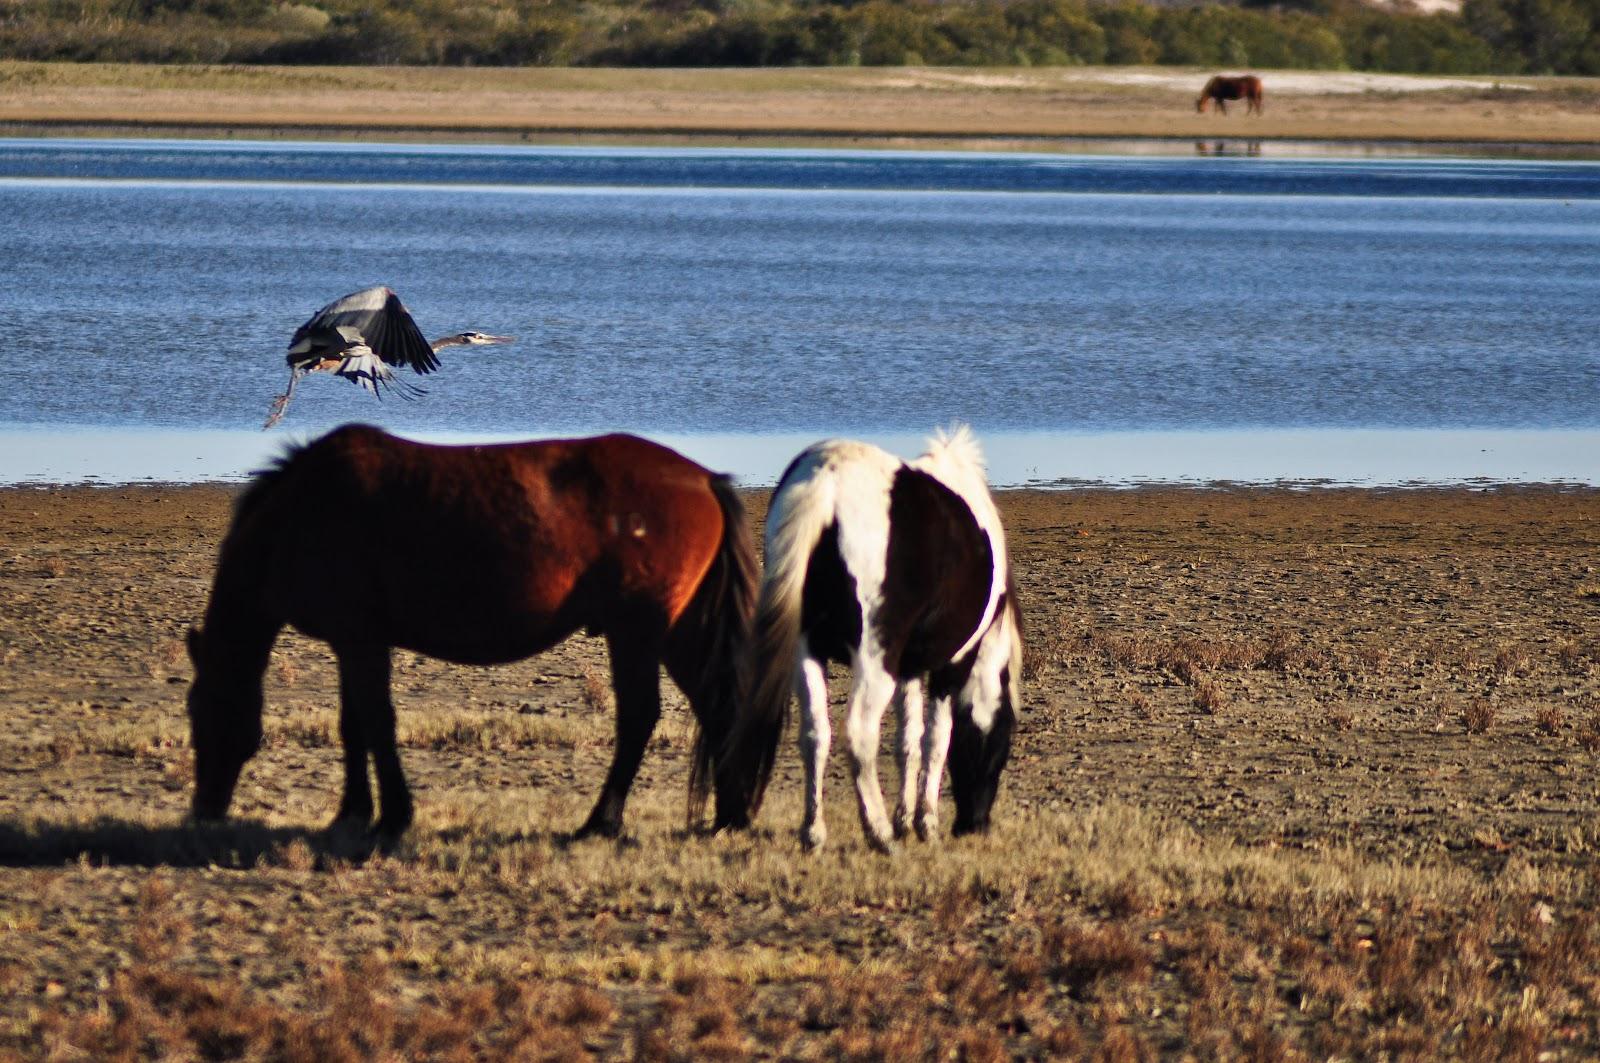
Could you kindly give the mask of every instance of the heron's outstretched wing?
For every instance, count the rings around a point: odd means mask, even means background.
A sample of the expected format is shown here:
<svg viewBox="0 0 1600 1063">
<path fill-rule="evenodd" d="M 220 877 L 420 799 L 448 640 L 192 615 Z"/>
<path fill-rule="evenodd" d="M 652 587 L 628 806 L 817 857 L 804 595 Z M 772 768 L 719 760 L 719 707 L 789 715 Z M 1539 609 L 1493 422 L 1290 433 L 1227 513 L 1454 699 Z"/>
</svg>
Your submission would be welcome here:
<svg viewBox="0 0 1600 1063">
<path fill-rule="evenodd" d="M 389 365 L 410 367 L 418 373 L 427 373 L 440 367 L 431 347 L 395 293 L 386 286 L 375 286 L 345 296 L 323 307 L 296 331 L 290 342 L 287 359 L 291 366 L 308 365 L 327 359 L 344 357 L 357 346 L 364 346 L 369 354 Z"/>
<path fill-rule="evenodd" d="M 389 365 L 366 344 L 358 344 L 345 350 L 341 355 L 339 364 L 332 370 L 335 374 L 353 382 L 380 399 L 384 390 L 395 389 L 404 397 L 409 398 L 425 393 L 422 389 L 396 379 Z"/>
<path fill-rule="evenodd" d="M 432 348 L 396 294 L 387 288 L 382 288 L 386 295 L 382 309 L 363 334 L 368 346 L 385 362 L 391 365 L 406 365 L 421 375 L 439 368 L 440 364 Z"/>
</svg>

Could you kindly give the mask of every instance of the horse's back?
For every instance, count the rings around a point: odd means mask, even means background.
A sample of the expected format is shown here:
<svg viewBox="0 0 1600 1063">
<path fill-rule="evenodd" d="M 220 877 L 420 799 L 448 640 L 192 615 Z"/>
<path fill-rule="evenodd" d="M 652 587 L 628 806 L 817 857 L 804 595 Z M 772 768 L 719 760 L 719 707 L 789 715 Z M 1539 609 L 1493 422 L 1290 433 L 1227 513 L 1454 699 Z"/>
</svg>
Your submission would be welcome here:
<svg viewBox="0 0 1600 1063">
<path fill-rule="evenodd" d="M 789 515 L 820 507 L 820 533 L 796 537 L 812 541 L 802 599 L 803 624 L 815 655 L 847 662 L 859 646 L 864 624 L 873 626 L 890 668 L 905 675 L 918 674 L 951 657 L 978 628 L 986 612 L 995 580 L 1005 578 L 980 512 L 992 504 L 979 474 L 977 489 L 983 497 L 969 501 L 970 484 L 952 485 L 942 463 L 907 463 L 868 443 L 833 439 L 806 449 L 785 472 L 773 501 L 768 527 L 768 557 L 781 554 Z"/>
<path fill-rule="evenodd" d="M 486 662 L 527 656 L 582 626 L 602 631 L 630 607 L 663 613 L 669 623 L 687 604 L 722 540 L 723 520 L 707 471 L 665 447 L 631 436 L 444 447 L 404 440 L 367 425 L 339 428 L 288 457 L 252 514 L 256 537 L 270 539 L 274 571 L 264 590 L 284 618 L 310 635 L 330 640 L 367 636 L 449 659 Z"/>
</svg>

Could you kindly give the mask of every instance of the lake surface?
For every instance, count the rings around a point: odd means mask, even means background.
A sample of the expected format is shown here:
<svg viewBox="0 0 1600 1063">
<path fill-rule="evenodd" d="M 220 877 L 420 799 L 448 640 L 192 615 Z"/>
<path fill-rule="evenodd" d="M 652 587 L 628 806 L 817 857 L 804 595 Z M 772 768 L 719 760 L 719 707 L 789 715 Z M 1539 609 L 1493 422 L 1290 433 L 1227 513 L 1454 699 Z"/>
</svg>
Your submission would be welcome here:
<svg viewBox="0 0 1600 1063">
<path fill-rule="evenodd" d="M 769 150 L 450 147 L 0 139 L 0 311 L 12 372 L 0 394 L 0 480 L 239 476 L 284 436 L 253 433 L 288 377 L 282 354 L 291 331 L 324 301 L 375 282 L 396 287 L 429 336 L 471 328 L 519 335 L 511 348 L 447 349 L 422 401 L 378 403 L 336 378 L 304 380 L 284 425 L 298 437 L 356 418 L 419 436 L 503 437 L 623 429 L 683 440 L 754 480 L 776 476 L 790 441 L 846 433 L 903 442 L 954 419 L 970 421 L 1008 455 L 1005 481 L 1278 479 L 1375 482 L 1600 479 L 1600 163 L 1433 158 L 1155 157 Z M 99 441 L 100 468 L 48 470 L 51 438 Z M 129 468 L 109 454 L 178 453 Z"/>
</svg>

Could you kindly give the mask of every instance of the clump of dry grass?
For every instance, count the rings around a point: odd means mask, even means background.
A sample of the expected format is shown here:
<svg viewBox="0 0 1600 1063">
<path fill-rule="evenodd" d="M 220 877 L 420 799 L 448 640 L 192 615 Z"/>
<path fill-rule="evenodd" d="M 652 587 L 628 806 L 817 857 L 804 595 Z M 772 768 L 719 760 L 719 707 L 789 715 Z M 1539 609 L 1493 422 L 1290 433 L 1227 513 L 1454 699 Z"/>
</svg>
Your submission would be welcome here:
<svg viewBox="0 0 1600 1063">
<path fill-rule="evenodd" d="M 581 693 L 584 709 L 591 714 L 610 714 L 612 707 L 612 691 L 608 679 L 598 670 L 586 667 L 583 671 Z"/>
<path fill-rule="evenodd" d="M 1220 713 L 1228 704 L 1227 698 L 1219 685 L 1212 679 L 1201 679 L 1196 682 L 1193 702 L 1196 708 L 1205 713 L 1212 715 Z"/>
<path fill-rule="evenodd" d="M 1495 702 L 1487 698 L 1475 698 L 1467 703 L 1460 715 L 1462 723 L 1469 734 L 1483 734 L 1492 729 L 1498 718 L 1498 707 Z"/>
<path fill-rule="evenodd" d="M 1330 705 L 1325 707 L 1323 717 L 1324 723 L 1333 731 L 1339 733 L 1346 733 L 1353 729 L 1355 722 L 1354 714 L 1347 705 Z"/>
<path fill-rule="evenodd" d="M 1536 729 L 1541 733 L 1548 736 L 1557 736 L 1566 728 L 1566 715 L 1559 705 L 1545 704 L 1536 709 L 1535 722 Z"/>
<path fill-rule="evenodd" d="M 1497 678 L 1526 677 L 1531 669 L 1532 659 L 1528 651 L 1519 646 L 1507 644 L 1498 647 L 1492 662 L 1492 671 Z"/>
</svg>

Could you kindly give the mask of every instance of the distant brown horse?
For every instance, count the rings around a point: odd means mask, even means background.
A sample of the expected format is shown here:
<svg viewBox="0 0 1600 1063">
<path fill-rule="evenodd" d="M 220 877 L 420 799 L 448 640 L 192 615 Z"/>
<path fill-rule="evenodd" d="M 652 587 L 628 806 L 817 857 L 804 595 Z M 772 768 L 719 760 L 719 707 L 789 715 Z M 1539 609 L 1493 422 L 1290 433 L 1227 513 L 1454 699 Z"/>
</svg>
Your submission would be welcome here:
<svg viewBox="0 0 1600 1063">
<path fill-rule="evenodd" d="M 659 671 L 662 664 L 687 697 L 699 724 L 689 784 L 691 820 L 698 817 L 715 773 L 713 761 L 737 709 L 739 667 L 758 592 L 754 547 L 740 500 L 728 481 L 664 447 L 631 436 L 482 446 L 433 446 L 406 441 L 369 426 L 346 426 L 288 454 L 243 492 L 221 551 L 203 626 L 188 633 L 195 673 L 188 697 L 195 761 L 194 816 L 202 821 L 225 818 L 241 769 L 262 738 L 262 677 L 274 639 L 285 624 L 330 644 L 338 660 L 345 784 L 335 823 L 371 824 L 368 756 L 375 765 L 381 804 L 378 838 L 390 844 L 412 823 L 412 802 L 397 753 L 389 670 L 392 646 L 476 666 L 516 661 L 548 648 L 581 629 L 606 637 L 617 713 L 615 756 L 598 800 L 578 834 L 618 835 L 626 799 L 659 714 Z"/>
<path fill-rule="evenodd" d="M 1261 81 L 1255 74 L 1235 77 L 1216 75 L 1208 80 L 1196 100 L 1196 111 L 1203 114 L 1209 102 L 1215 101 L 1218 111 L 1226 115 L 1226 101 L 1244 99 L 1247 103 L 1247 114 L 1262 112 L 1263 90 Z"/>
</svg>

